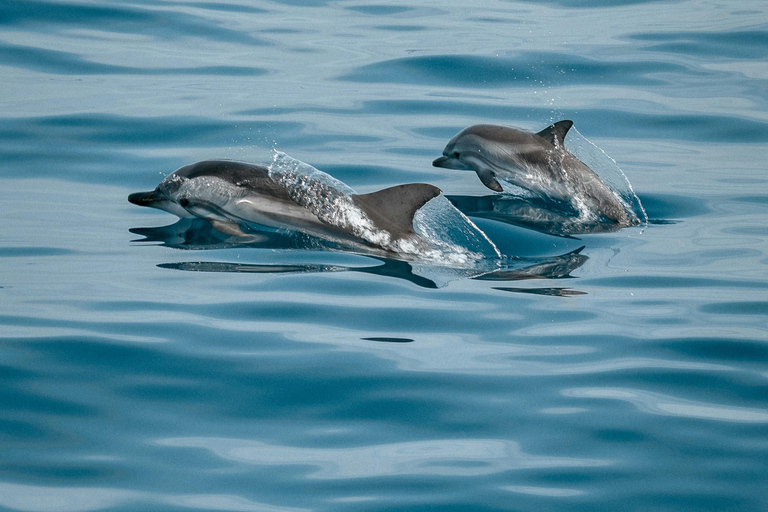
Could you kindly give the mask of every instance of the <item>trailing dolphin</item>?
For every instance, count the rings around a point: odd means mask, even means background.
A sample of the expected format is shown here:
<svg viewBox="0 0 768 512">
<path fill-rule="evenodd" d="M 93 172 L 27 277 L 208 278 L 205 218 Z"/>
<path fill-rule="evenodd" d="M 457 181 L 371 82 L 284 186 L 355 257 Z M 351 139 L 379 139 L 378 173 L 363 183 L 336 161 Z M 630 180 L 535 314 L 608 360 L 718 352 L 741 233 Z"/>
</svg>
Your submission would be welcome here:
<svg viewBox="0 0 768 512">
<path fill-rule="evenodd" d="M 330 240 L 379 248 L 386 251 L 416 254 L 430 245 L 414 231 L 414 216 L 419 209 L 442 192 L 437 187 L 426 184 L 399 185 L 368 194 L 357 194 L 344 184 L 308 165 L 279 153 L 288 163 L 278 168 L 232 161 L 204 161 L 182 167 L 165 178 L 153 191 L 129 194 L 128 200 L 134 204 L 162 209 L 183 218 L 199 217 L 207 220 L 217 230 L 230 235 L 245 236 L 244 227 L 252 223 L 274 228 L 298 231 Z"/>
<path fill-rule="evenodd" d="M 442 168 L 474 170 L 484 185 L 497 192 L 504 192 L 499 180 L 507 182 L 532 192 L 541 198 L 568 203 L 580 213 L 594 213 L 622 226 L 627 226 L 633 223 L 624 205 L 616 194 L 587 166 L 565 148 L 564 139 L 573 122 L 564 119 L 536 133 L 495 125 L 474 125 L 463 130 L 451 139 L 443 151 L 443 156 L 434 160 L 433 165 Z"/>
</svg>

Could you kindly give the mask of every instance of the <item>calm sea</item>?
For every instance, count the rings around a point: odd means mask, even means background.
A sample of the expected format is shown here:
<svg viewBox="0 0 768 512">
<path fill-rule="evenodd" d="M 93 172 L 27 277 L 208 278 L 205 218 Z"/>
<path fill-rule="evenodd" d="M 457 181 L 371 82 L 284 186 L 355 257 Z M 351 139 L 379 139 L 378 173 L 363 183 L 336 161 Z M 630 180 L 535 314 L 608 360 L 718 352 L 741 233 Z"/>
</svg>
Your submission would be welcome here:
<svg viewBox="0 0 768 512">
<path fill-rule="evenodd" d="M 4 0 L 0 10 L 0 510 L 40 512 L 179 510 L 279 512 L 320 511 L 765 511 L 768 507 L 768 10 L 765 2 L 576 0 L 445 2 L 138 0 L 119 2 Z M 165 212 L 132 206 L 128 193 L 151 188 L 181 165 L 215 157 L 268 163 L 275 148 L 331 174 L 362 193 L 408 182 L 426 182 L 467 200 L 489 194 L 473 173 L 431 167 L 455 132 L 475 123 L 507 124 L 537 131 L 559 119 L 572 119 L 579 132 L 615 159 L 633 185 L 653 223 L 612 233 L 556 237 L 480 215 L 472 219 L 519 268 L 498 279 L 453 274 L 446 269 L 325 250 L 281 233 L 261 245 L 233 244 L 200 223 L 184 224 Z"/>
</svg>

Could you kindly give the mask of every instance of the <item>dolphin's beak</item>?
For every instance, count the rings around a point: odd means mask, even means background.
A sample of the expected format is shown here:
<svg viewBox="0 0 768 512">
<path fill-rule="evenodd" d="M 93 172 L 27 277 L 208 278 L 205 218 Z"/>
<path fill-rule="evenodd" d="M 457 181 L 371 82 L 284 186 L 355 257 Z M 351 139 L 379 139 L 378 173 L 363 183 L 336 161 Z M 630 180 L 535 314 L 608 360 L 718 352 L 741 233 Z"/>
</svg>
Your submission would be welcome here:
<svg viewBox="0 0 768 512">
<path fill-rule="evenodd" d="M 443 156 L 438 158 L 433 161 L 433 166 L 436 167 L 459 170 L 474 170 L 470 165 L 465 164 L 458 159 L 453 157 Z"/>
<path fill-rule="evenodd" d="M 133 193 L 128 196 L 128 201 L 134 204 L 141 206 L 152 206 L 158 199 L 154 191 L 150 191 L 146 192 L 141 192 Z"/>
<path fill-rule="evenodd" d="M 448 167 L 447 163 L 450 159 L 449 158 L 445 156 L 441 156 L 433 161 L 432 165 L 435 167 Z"/>
</svg>

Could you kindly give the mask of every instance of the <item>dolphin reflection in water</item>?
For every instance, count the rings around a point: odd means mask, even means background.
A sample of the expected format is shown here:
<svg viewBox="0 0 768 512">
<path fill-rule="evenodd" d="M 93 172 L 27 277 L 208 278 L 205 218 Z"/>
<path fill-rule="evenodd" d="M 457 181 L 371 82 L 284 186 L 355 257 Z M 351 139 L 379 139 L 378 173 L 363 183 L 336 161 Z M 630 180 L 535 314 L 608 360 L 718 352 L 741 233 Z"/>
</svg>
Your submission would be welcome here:
<svg viewBox="0 0 768 512">
<path fill-rule="evenodd" d="M 616 232 L 625 227 L 617 223 L 601 217 L 586 219 L 575 215 L 566 208 L 559 208 L 548 201 L 539 198 L 521 197 L 509 194 L 495 194 L 482 196 L 456 195 L 445 196 L 459 211 L 472 218 L 483 218 L 521 227 L 550 235 L 573 238 L 578 235 Z"/>
<path fill-rule="evenodd" d="M 377 261 L 377 265 L 361 266 L 309 263 L 285 263 L 277 264 L 210 261 L 186 261 L 158 264 L 162 268 L 187 271 L 262 274 L 308 274 L 332 272 L 354 272 L 403 279 L 424 288 L 438 288 L 444 286 L 449 280 L 466 278 L 501 283 L 505 282 L 547 279 L 570 279 L 572 272 L 582 266 L 589 258 L 582 254 L 583 246 L 561 255 L 529 258 L 509 258 L 502 264 L 473 272 L 461 271 L 452 274 L 443 267 L 435 267 L 382 255 L 362 254 Z M 347 248 L 335 242 L 294 231 L 251 230 L 248 237 L 227 234 L 215 229 L 205 220 L 184 218 L 169 226 L 129 229 L 132 233 L 142 236 L 137 242 L 146 243 L 157 243 L 175 249 L 196 251 L 238 248 L 289 250 L 348 252 Z M 562 287 L 528 288 L 495 288 L 504 291 L 564 296 L 582 294 L 577 291 Z"/>
</svg>

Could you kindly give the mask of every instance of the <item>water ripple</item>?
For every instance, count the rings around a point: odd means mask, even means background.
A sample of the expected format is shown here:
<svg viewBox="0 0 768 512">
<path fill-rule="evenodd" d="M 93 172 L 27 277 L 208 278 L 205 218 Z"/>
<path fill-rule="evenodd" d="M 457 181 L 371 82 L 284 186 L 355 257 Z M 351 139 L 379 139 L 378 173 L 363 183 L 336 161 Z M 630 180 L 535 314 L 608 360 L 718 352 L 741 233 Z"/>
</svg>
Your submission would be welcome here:
<svg viewBox="0 0 768 512">
<path fill-rule="evenodd" d="M 191 15 L 176 8 L 169 3 L 163 8 L 144 8 L 137 6 L 101 6 L 70 2 L 46 2 L 35 0 L 20 2 L 8 0 L 0 2 L 0 24 L 7 27 L 24 28 L 28 30 L 35 30 L 60 32 L 81 27 L 95 27 L 102 28 L 108 23 L 108 30 L 113 33 L 130 33 L 150 35 L 162 39 L 184 39 L 203 38 L 219 42 L 223 41 L 248 45 L 264 46 L 266 43 L 248 33 L 220 25 L 202 16 Z M 249 6 L 239 6 L 231 4 L 222 4 L 217 10 L 257 15 L 263 14 L 269 11 Z M 201 4 L 209 9 L 215 4 Z"/>
<path fill-rule="evenodd" d="M 338 78 L 342 80 L 363 83 L 385 83 L 418 84 L 428 83 L 439 86 L 490 88 L 512 86 L 527 87 L 532 83 L 540 83 L 572 85 L 608 82 L 613 84 L 658 85 L 666 83 L 661 77 L 666 73 L 703 74 L 703 71 L 694 71 L 681 65 L 646 61 L 606 62 L 572 55 L 533 52 L 520 54 L 513 57 L 487 57 L 472 55 L 440 55 L 409 57 L 383 61 L 362 66 Z"/>
<path fill-rule="evenodd" d="M 541 124 L 569 117 L 578 118 L 579 130 L 591 137 L 615 137 L 712 142 L 768 142 L 768 122 L 762 119 L 736 115 L 716 114 L 709 109 L 703 112 L 673 112 L 667 105 L 648 102 L 636 110 L 606 108 L 603 104 L 583 106 L 572 112 L 567 109 L 561 110 L 555 118 L 551 108 L 531 106 L 500 105 L 486 102 L 446 101 L 429 99 L 413 100 L 393 100 L 369 100 L 349 108 L 312 107 L 306 106 L 278 109 L 250 109 L 239 111 L 238 115 L 270 117 L 298 113 L 310 113 L 348 115 L 379 115 L 383 114 L 400 116 L 451 115 L 453 120 L 457 116 L 466 117 L 465 125 L 422 126 L 411 130 L 415 134 L 446 141 L 467 125 L 494 120 L 497 124 L 509 125 L 522 124 L 522 127 L 537 131 L 541 126 L 531 124 L 530 118 L 541 119 Z"/>
<path fill-rule="evenodd" d="M 192 509 L 240 512 L 304 512 L 310 509 L 276 506 L 252 501 L 236 495 L 214 494 L 165 494 L 104 487 L 60 487 L 25 485 L 0 482 L 0 505 L 9 509 L 31 512 L 84 512 L 109 509 L 122 506 L 137 505 L 162 504 L 173 507 L 183 507 Z"/>
<path fill-rule="evenodd" d="M 53 50 L 30 46 L 5 43 L 0 43 L 0 51 L 4 57 L 3 65 L 15 67 L 52 74 L 75 75 L 121 75 L 125 74 L 144 75 L 199 75 L 222 76 L 259 76 L 267 73 L 266 69 L 256 67 L 234 66 L 160 67 L 133 67 L 120 65 L 101 63 L 90 61 L 76 54 L 58 50 Z"/>
<path fill-rule="evenodd" d="M 682 54 L 687 56 L 711 60 L 750 59 L 759 59 L 764 60 L 768 55 L 768 30 L 747 30 L 745 31 L 711 32 L 683 32 L 665 33 L 661 32 L 641 33 L 630 36 L 631 39 L 650 42 L 646 49 L 667 54 Z"/>
<path fill-rule="evenodd" d="M 577 489 L 554 487 L 532 486 L 522 486 L 517 485 L 501 487 L 503 489 L 515 493 L 537 496 L 554 497 L 569 497 L 583 495 L 585 492 Z"/>
<path fill-rule="evenodd" d="M 728 422 L 768 424 L 768 409 L 756 409 L 707 403 L 681 399 L 662 394 L 627 388 L 616 388 L 586 387 L 566 389 L 561 392 L 565 396 L 579 398 L 602 399 L 616 400 L 629 402 L 643 412 L 656 415 L 670 416 Z"/>
<path fill-rule="evenodd" d="M 172 447 L 190 447 L 207 449 L 222 459 L 252 465 L 273 466 L 294 465 L 309 466 L 314 468 L 309 477 L 320 479 L 346 479 L 419 476 L 467 477 L 479 476 L 521 469 L 591 467 L 610 465 L 608 460 L 539 456 L 524 453 L 516 442 L 498 439 L 442 439 L 342 448 L 318 448 L 275 445 L 242 439 L 194 437 L 160 439 L 156 441 L 157 445 Z"/>
</svg>

